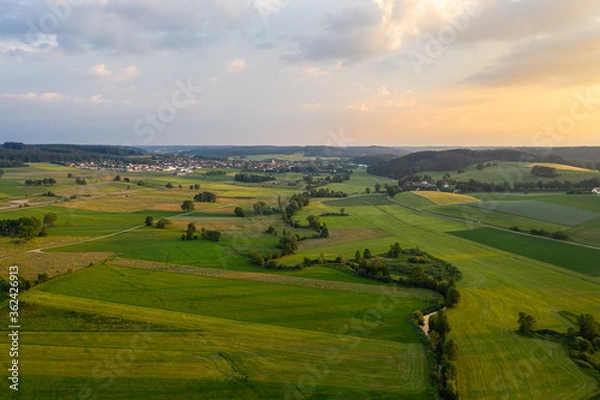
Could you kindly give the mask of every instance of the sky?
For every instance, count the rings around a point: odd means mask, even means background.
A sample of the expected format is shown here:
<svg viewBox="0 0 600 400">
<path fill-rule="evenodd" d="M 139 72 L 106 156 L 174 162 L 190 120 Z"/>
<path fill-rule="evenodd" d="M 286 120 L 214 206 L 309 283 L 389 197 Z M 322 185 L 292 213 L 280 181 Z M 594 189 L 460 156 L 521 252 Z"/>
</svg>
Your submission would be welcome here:
<svg viewBox="0 0 600 400">
<path fill-rule="evenodd" d="M 1 0 L 0 11 L 0 142 L 105 144 L 126 145 L 319 145 L 348 146 L 371 145 L 404 146 L 553 146 L 600 145 L 600 0 L 115 0 Z"/>
</svg>

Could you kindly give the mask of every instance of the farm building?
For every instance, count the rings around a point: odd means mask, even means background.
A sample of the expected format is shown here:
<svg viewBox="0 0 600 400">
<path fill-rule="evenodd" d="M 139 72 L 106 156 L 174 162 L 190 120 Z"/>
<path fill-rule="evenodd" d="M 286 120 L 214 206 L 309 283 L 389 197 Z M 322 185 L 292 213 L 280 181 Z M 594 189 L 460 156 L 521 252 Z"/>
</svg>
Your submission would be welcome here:
<svg viewBox="0 0 600 400">
<path fill-rule="evenodd" d="M 597 188 L 592 189 L 592 193 L 600 195 L 600 187 L 595 187 Z"/>
</svg>

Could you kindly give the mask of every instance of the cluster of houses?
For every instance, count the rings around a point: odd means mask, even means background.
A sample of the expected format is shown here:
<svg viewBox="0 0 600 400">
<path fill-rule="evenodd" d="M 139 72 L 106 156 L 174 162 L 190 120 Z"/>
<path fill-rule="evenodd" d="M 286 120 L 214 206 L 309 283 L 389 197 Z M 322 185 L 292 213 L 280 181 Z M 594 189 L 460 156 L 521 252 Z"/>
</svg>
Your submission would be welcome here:
<svg viewBox="0 0 600 400">
<path fill-rule="evenodd" d="M 218 160 L 198 159 L 193 157 L 179 156 L 181 157 L 160 159 L 151 164 L 120 163 L 115 161 L 91 162 L 80 162 L 67 164 L 69 167 L 104 171 L 127 172 L 167 172 L 176 175 L 185 175 L 194 171 L 204 169 L 208 170 L 213 169 L 233 169 L 248 170 L 267 173 L 292 171 L 298 169 L 306 168 L 309 162 L 307 161 L 296 161 L 272 159 L 257 161 L 235 158 L 224 160 Z M 318 163 L 320 164 L 327 163 L 330 161 L 325 160 Z"/>
</svg>

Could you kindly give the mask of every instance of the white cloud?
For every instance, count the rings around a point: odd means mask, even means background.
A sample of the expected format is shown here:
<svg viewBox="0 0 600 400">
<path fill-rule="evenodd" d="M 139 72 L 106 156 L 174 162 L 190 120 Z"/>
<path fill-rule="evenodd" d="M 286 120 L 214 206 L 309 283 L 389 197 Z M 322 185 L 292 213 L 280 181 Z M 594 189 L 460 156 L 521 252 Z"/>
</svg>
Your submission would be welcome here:
<svg viewBox="0 0 600 400">
<path fill-rule="evenodd" d="M 97 64 L 85 73 L 87 76 L 93 79 L 96 79 L 108 81 L 124 81 L 132 79 L 138 76 L 140 73 L 139 69 L 135 66 L 131 66 L 124 69 L 120 71 L 114 72 L 108 69 L 105 64 Z"/>
<path fill-rule="evenodd" d="M 378 90 L 378 94 L 382 96 L 388 96 L 392 93 L 384 86 L 381 86 Z"/>
<path fill-rule="evenodd" d="M 308 102 L 307 102 L 302 105 L 302 108 L 306 110 L 315 111 L 321 109 L 323 105 L 319 102 L 314 103 Z"/>
<path fill-rule="evenodd" d="M 212 83 L 217 83 L 219 82 L 219 78 L 212 76 L 214 77 L 212 77 L 208 80 Z"/>
<path fill-rule="evenodd" d="M 63 94 L 56 92 L 45 92 L 41 93 L 31 92 L 25 93 L 1 93 L 0 97 L 8 99 L 24 101 L 30 101 L 42 103 L 57 103 L 68 102 L 80 104 L 90 104 L 95 105 L 106 104 L 110 104 L 113 102 L 104 99 L 102 95 L 98 94 L 87 97 L 77 95 Z"/>
<path fill-rule="evenodd" d="M 305 75 L 313 77 L 318 77 L 327 76 L 331 74 L 328 72 L 315 67 L 309 67 L 311 68 L 306 68 L 304 71 Z"/>
<path fill-rule="evenodd" d="M 232 73 L 234 73 L 242 71 L 247 68 L 246 60 L 242 59 L 237 59 L 232 61 L 228 64 L 226 68 L 227 72 Z"/>
</svg>

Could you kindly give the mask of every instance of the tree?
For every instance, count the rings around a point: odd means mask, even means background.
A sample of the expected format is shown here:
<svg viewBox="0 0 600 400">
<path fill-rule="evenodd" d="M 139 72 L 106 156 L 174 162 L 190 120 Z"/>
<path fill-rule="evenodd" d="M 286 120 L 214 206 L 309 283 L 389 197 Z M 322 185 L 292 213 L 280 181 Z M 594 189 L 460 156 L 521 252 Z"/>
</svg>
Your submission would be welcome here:
<svg viewBox="0 0 600 400">
<path fill-rule="evenodd" d="M 453 339 L 447 339 L 443 346 L 443 350 L 444 358 L 448 361 L 454 361 L 457 359 L 458 353 L 458 347 L 456 343 Z"/>
<path fill-rule="evenodd" d="M 54 223 L 57 219 L 57 215 L 52 212 L 48 212 L 48 213 L 44 215 L 43 223 L 45 227 L 50 227 L 54 226 Z"/>
<path fill-rule="evenodd" d="M 113 179 L 115 181 L 121 181 L 121 177 L 120 175 L 116 175 Z"/>
<path fill-rule="evenodd" d="M 380 193 L 381 189 L 381 185 L 380 183 L 376 183 L 375 186 L 375 191 L 376 193 Z"/>
<path fill-rule="evenodd" d="M 248 259 L 250 263 L 255 265 L 262 266 L 263 266 L 265 262 L 264 257 L 257 252 L 255 251 L 251 251 L 248 255 Z"/>
<path fill-rule="evenodd" d="M 198 237 L 194 235 L 197 230 L 197 228 L 195 224 L 193 223 L 189 223 L 187 227 L 185 236 L 186 240 L 192 240 L 197 238 Z"/>
<path fill-rule="evenodd" d="M 170 182 L 166 184 L 166 188 L 170 189 L 174 188 L 174 185 Z"/>
<path fill-rule="evenodd" d="M 370 194 L 371 190 L 369 187 L 366 187 L 365 190 L 366 194 Z"/>
<path fill-rule="evenodd" d="M 261 215 L 265 214 L 265 211 L 267 207 L 267 204 L 264 202 L 260 201 L 254 204 L 253 205 L 253 210 L 255 215 Z"/>
<path fill-rule="evenodd" d="M 345 208 L 340 208 L 340 215 L 346 215 L 345 212 Z"/>
<path fill-rule="evenodd" d="M 328 238 L 329 236 L 329 230 L 325 223 L 323 224 L 320 229 L 320 238 Z"/>
<path fill-rule="evenodd" d="M 450 308 L 452 308 L 460 302 L 461 296 L 459 290 L 454 287 L 450 287 L 447 292 L 445 299 L 446 306 Z"/>
<path fill-rule="evenodd" d="M 144 222 L 146 226 L 153 226 L 154 222 L 154 217 L 150 216 L 146 216 L 145 221 L 146 222 Z"/>
<path fill-rule="evenodd" d="M 193 211 L 195 208 L 194 202 L 190 200 L 185 200 L 180 206 L 183 211 Z"/>
<path fill-rule="evenodd" d="M 523 312 L 520 312 L 518 321 L 519 327 L 519 332 L 524 333 L 522 334 L 530 335 L 534 332 L 536 325 L 537 322 L 534 317 Z"/>
<path fill-rule="evenodd" d="M 362 257 L 360 250 L 357 250 L 355 254 L 355 261 L 358 262 L 359 262 Z"/>
<path fill-rule="evenodd" d="M 239 217 L 245 217 L 246 215 L 245 210 L 240 207 L 236 207 L 234 210 L 234 214 Z"/>
<path fill-rule="evenodd" d="M 172 225 L 172 221 L 166 218 L 161 218 L 157 221 L 156 226 L 157 228 L 161 229 L 165 229 Z"/>
<path fill-rule="evenodd" d="M 578 317 L 577 322 L 579 329 L 579 335 L 588 340 L 591 341 L 598 335 L 598 324 L 593 315 L 587 314 L 583 314 Z"/>
<path fill-rule="evenodd" d="M 219 231 L 211 230 L 205 230 L 203 227 L 202 233 L 202 237 L 207 240 L 212 240 L 210 241 L 218 242 L 223 234 Z"/>
<path fill-rule="evenodd" d="M 480 162 L 476 165 L 476 169 L 480 171 L 484 169 L 485 167 L 483 163 L 481 162 Z"/>
<path fill-rule="evenodd" d="M 313 215 L 309 215 L 307 218 L 307 220 L 309 224 L 309 228 L 317 230 L 319 230 L 321 226 L 320 217 L 318 216 Z"/>
<path fill-rule="evenodd" d="M 372 257 L 372 255 L 370 249 L 366 248 L 363 253 L 363 257 L 366 259 L 368 259 Z"/>
<path fill-rule="evenodd" d="M 391 258 L 398 258 L 401 254 L 402 252 L 400 244 L 397 241 L 395 244 L 390 246 L 390 251 L 389 249 L 388 256 Z"/>
<path fill-rule="evenodd" d="M 204 191 L 206 192 L 199 193 L 194 196 L 194 201 L 199 202 L 207 202 L 212 203 L 216 202 L 217 197 L 214 193 Z"/>
<path fill-rule="evenodd" d="M 429 322 L 429 327 L 430 331 L 434 331 L 438 333 L 440 337 L 444 337 L 451 330 L 445 310 L 440 310 L 438 313 L 430 317 Z"/>
<path fill-rule="evenodd" d="M 391 197 L 393 197 L 398 193 L 400 192 L 400 189 L 395 185 L 389 185 L 386 189 L 387 194 Z"/>
</svg>

